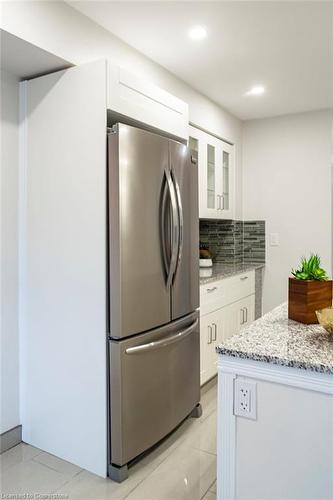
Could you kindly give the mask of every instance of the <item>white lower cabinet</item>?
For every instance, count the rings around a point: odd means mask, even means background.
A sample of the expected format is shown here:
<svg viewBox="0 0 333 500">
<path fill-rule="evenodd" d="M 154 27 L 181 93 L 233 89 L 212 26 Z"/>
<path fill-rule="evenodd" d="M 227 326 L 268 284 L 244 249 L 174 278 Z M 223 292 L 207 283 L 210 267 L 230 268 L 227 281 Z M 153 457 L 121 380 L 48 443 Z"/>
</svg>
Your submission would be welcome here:
<svg viewBox="0 0 333 500">
<path fill-rule="evenodd" d="M 216 345 L 220 342 L 221 338 L 222 326 L 220 310 L 201 316 L 200 333 L 200 377 L 201 385 L 214 376 L 217 371 L 217 358 L 215 350 Z"/>
<path fill-rule="evenodd" d="M 216 346 L 228 338 L 239 333 L 241 329 L 253 322 L 255 314 L 255 306 L 254 283 L 250 295 L 240 298 L 234 302 L 214 310 L 207 312 L 208 307 L 207 304 L 201 304 L 202 309 L 206 312 L 200 317 L 200 381 L 202 385 L 217 374 L 217 359 Z M 231 285 L 229 278 L 225 283 L 221 280 L 215 286 Z M 211 303 L 216 307 L 216 301 Z M 201 297 L 201 301 L 206 300 Z M 236 282 L 237 277 L 233 278 Z M 242 292 L 240 289 L 240 296 Z"/>
</svg>

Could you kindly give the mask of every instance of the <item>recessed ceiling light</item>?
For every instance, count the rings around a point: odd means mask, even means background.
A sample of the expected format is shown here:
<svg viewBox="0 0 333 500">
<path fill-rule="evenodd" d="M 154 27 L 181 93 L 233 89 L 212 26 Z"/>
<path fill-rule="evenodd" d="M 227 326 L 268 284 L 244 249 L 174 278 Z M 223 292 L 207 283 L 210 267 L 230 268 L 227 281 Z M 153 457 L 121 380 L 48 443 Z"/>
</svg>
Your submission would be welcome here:
<svg viewBox="0 0 333 500">
<path fill-rule="evenodd" d="M 265 87 L 261 85 L 255 85 L 257 86 L 253 86 L 249 91 L 247 91 L 245 95 L 250 96 L 257 96 L 261 95 L 265 93 Z"/>
<path fill-rule="evenodd" d="M 207 35 L 207 32 L 205 27 L 199 25 L 195 25 L 189 29 L 188 34 L 189 38 L 193 40 L 200 40 L 204 39 Z"/>
</svg>

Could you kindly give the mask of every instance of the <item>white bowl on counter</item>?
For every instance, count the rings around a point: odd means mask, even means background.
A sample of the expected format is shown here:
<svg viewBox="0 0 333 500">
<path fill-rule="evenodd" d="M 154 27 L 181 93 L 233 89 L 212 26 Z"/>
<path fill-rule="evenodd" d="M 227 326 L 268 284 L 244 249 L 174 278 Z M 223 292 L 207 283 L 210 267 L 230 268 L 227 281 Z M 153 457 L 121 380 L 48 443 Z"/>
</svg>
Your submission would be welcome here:
<svg viewBox="0 0 333 500">
<path fill-rule="evenodd" d="M 213 266 L 213 264 L 212 259 L 200 259 L 200 268 L 209 268 Z"/>
</svg>

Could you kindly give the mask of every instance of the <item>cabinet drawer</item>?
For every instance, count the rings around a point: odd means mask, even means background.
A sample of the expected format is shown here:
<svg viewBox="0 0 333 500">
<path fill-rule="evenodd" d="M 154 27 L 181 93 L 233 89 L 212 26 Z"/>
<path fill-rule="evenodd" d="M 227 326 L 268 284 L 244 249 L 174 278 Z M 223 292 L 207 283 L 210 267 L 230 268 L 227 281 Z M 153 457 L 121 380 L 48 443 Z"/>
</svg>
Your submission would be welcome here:
<svg viewBox="0 0 333 500">
<path fill-rule="evenodd" d="M 243 273 L 235 276 L 200 286 L 200 303 L 201 315 L 203 315 L 218 309 L 224 306 L 237 301 L 245 297 L 255 293 L 255 274 L 253 270 L 249 272 Z"/>
</svg>

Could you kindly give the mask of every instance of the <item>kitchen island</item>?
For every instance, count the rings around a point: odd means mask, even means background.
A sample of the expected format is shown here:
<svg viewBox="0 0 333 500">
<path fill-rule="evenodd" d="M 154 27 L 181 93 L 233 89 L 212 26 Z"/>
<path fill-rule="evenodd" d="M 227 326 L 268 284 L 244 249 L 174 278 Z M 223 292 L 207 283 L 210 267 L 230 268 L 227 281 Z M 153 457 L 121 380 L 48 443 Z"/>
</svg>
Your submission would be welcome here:
<svg viewBox="0 0 333 500">
<path fill-rule="evenodd" d="M 226 340 L 216 348 L 219 355 L 218 366 L 218 476 L 217 495 L 218 500 L 265 499 L 331 500 L 333 495 L 333 338 L 319 325 L 304 325 L 287 319 L 287 305 L 283 304 L 253 323 L 239 334 Z"/>
</svg>

